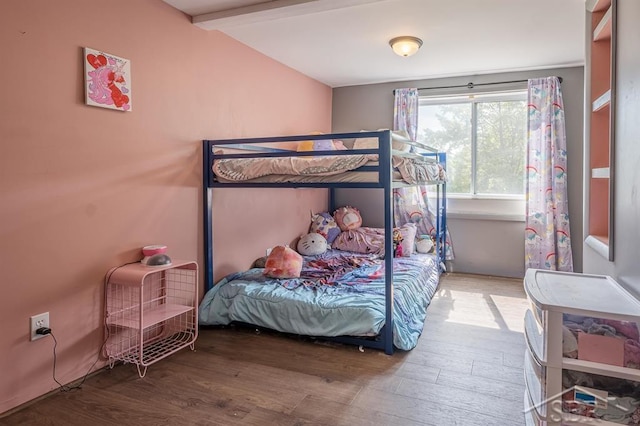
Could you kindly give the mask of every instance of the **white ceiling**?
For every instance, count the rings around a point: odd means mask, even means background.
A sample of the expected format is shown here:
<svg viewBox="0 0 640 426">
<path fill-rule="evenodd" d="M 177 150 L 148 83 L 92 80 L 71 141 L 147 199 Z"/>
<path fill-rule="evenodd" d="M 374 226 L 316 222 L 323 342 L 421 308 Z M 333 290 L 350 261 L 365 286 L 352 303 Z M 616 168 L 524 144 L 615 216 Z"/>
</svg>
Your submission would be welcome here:
<svg viewBox="0 0 640 426">
<path fill-rule="evenodd" d="M 278 61 L 332 87 L 337 87 L 384 82 L 578 65 L 584 65 L 585 0 L 274 0 L 163 0 L 191 16 L 194 23 L 207 30 L 218 30 Z M 420 37 L 425 43 L 416 55 L 406 58 L 395 55 L 388 44 L 389 39 L 402 35 Z"/>
</svg>

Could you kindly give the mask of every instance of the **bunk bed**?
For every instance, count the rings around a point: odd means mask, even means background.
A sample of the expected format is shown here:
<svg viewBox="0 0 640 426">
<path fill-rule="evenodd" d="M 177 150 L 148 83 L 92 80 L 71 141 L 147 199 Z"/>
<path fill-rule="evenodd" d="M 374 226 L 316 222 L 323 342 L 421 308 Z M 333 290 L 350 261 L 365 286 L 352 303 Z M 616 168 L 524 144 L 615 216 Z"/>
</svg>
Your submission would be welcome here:
<svg viewBox="0 0 640 426">
<path fill-rule="evenodd" d="M 203 191 L 205 296 L 200 307 L 200 325 L 225 325 L 236 321 L 283 332 L 298 334 L 383 350 L 392 355 L 395 346 L 401 349 L 411 349 L 416 342 L 398 341 L 399 327 L 408 328 L 416 341 L 421 332 L 427 307 L 437 288 L 439 275 L 443 271 L 446 251 L 446 154 L 420 143 L 405 139 L 390 130 L 379 131 L 203 141 Z M 313 304 L 316 297 L 300 297 L 273 280 L 265 282 L 259 270 L 254 269 L 226 277 L 214 286 L 213 277 L 213 247 L 212 222 L 213 188 L 329 188 L 329 212 L 335 210 L 335 190 L 339 188 L 378 188 L 382 190 L 384 201 L 384 253 L 393 253 L 393 192 L 395 188 L 417 185 L 435 185 L 435 215 L 434 254 L 397 258 L 387 254 L 373 267 L 378 273 L 371 273 L 372 264 L 366 261 L 369 271 L 355 280 L 368 277 L 366 290 L 359 292 L 350 287 L 347 296 L 338 294 L 327 310 L 326 299 L 317 314 L 323 319 L 312 319 L 313 328 L 301 328 L 312 332 L 300 332 L 301 315 L 314 315 L 313 306 L 287 308 L 282 302 L 291 293 L 295 303 Z M 294 147 L 304 141 L 315 143 L 330 141 L 339 143 L 343 149 L 300 151 Z M 230 306 L 230 298 L 251 303 L 258 298 L 278 307 L 246 306 Z M 355 293 L 359 297 L 373 297 L 379 315 L 366 313 L 369 303 L 354 302 Z M 363 316 L 374 323 L 369 330 L 354 328 L 345 323 L 359 322 Z M 333 303 L 350 305 L 343 310 Z M 354 274 L 346 274 L 344 280 L 352 279 Z M 358 145 L 356 141 L 364 140 L 369 143 Z M 259 313 L 271 309 L 263 318 Z M 289 313 L 298 317 L 287 320 Z M 342 321 L 345 327 L 335 327 Z M 235 316 L 231 312 L 247 314 Z M 305 263 L 314 260 L 305 257 Z M 337 318 L 330 318 L 334 311 Z"/>
</svg>

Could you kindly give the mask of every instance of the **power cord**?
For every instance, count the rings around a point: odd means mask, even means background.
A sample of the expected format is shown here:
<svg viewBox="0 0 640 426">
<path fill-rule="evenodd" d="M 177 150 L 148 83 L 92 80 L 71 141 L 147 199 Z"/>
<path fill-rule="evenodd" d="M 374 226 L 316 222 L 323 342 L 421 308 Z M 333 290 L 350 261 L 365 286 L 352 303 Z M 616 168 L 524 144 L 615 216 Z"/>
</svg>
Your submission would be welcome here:
<svg viewBox="0 0 640 426">
<path fill-rule="evenodd" d="M 114 273 L 119 269 L 123 267 L 131 264 L 140 263 L 142 259 L 137 261 L 129 262 L 125 263 L 111 269 L 105 277 L 105 297 L 106 295 L 106 285 L 109 281 L 113 273 Z"/>
<path fill-rule="evenodd" d="M 51 335 L 54 341 L 53 352 L 53 379 L 58 385 L 61 392 L 68 392 L 76 389 L 80 389 L 99 360 L 102 353 L 109 338 L 109 333 L 107 329 L 105 338 L 101 346 L 96 359 L 82 379 L 78 384 L 72 386 L 64 385 L 57 380 L 56 375 L 56 369 L 57 359 L 56 350 L 58 342 L 50 327 L 41 327 L 34 332 L 39 335 Z M 130 264 L 138 263 L 141 261 L 135 261 L 133 262 L 129 262 L 118 266 L 110 271 L 105 277 L 105 300 L 106 302 L 107 284 L 111 276 L 117 269 Z"/>
<path fill-rule="evenodd" d="M 56 372 L 57 358 L 56 349 L 58 344 L 57 340 L 55 336 L 50 328 L 43 327 L 36 330 L 36 334 L 43 335 L 51 335 L 54 341 L 53 352 L 53 380 L 57 383 L 59 387 L 61 392 L 68 392 L 77 389 L 81 389 L 88 376 L 91 372 L 97 363 L 99 359 L 105 344 L 106 344 L 108 338 L 105 339 L 101 346 L 98 356 L 87 372 L 83 377 L 81 381 L 77 384 L 72 386 L 64 385 L 57 380 L 56 376 Z"/>
</svg>

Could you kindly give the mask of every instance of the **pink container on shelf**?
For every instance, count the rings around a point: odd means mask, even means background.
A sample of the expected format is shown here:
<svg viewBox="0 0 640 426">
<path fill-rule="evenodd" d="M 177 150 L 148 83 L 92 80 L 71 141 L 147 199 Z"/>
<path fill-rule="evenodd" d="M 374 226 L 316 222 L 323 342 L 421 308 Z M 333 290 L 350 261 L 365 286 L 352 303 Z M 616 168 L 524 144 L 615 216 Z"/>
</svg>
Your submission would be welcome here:
<svg viewBox="0 0 640 426">
<path fill-rule="evenodd" d="M 161 254 L 165 254 L 167 251 L 167 245 L 149 245 L 142 248 L 143 258 L 141 261 L 142 264 L 146 265 L 149 263 L 149 259 L 153 256 Z M 167 256 L 168 262 L 165 262 L 165 264 L 170 264 L 170 260 Z"/>
<path fill-rule="evenodd" d="M 167 245 L 149 245 L 142 248 L 142 252 L 144 256 L 152 256 L 156 254 L 162 254 L 166 253 L 167 249 Z"/>
<path fill-rule="evenodd" d="M 625 340 L 620 338 L 584 333 L 578 333 L 578 359 L 618 366 L 624 366 L 624 346 Z"/>
</svg>

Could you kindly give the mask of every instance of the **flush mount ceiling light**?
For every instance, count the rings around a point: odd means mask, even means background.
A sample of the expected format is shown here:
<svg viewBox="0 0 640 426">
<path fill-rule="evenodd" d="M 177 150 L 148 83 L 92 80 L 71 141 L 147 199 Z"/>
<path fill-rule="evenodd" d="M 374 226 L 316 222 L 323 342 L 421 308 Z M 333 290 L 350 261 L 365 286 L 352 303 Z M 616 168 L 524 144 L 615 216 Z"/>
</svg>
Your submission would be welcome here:
<svg viewBox="0 0 640 426">
<path fill-rule="evenodd" d="M 399 36 L 401 37 L 396 37 L 390 40 L 389 43 L 394 52 L 400 56 L 408 57 L 414 54 L 419 50 L 423 43 L 421 39 L 411 36 Z"/>
</svg>

